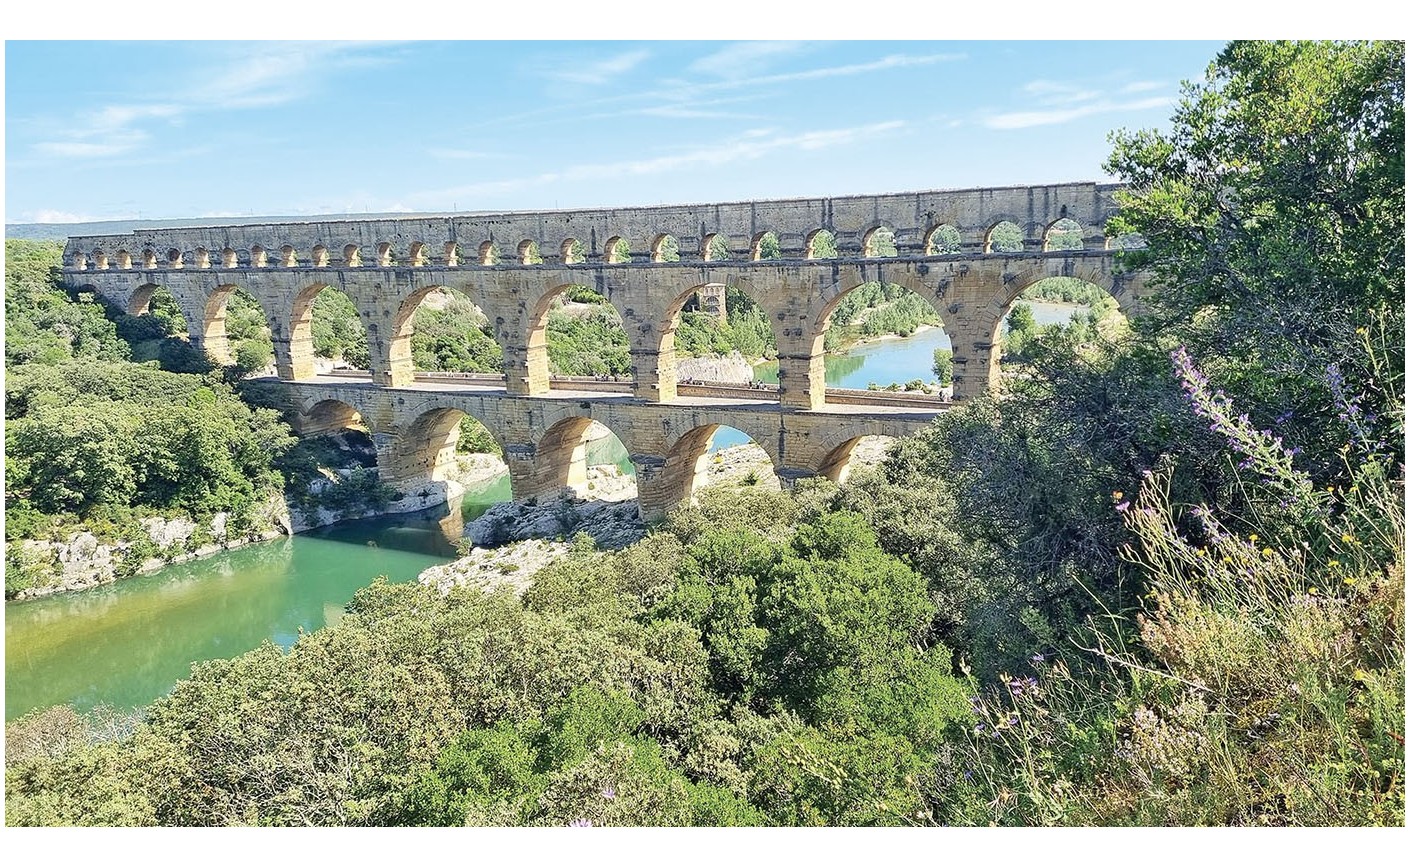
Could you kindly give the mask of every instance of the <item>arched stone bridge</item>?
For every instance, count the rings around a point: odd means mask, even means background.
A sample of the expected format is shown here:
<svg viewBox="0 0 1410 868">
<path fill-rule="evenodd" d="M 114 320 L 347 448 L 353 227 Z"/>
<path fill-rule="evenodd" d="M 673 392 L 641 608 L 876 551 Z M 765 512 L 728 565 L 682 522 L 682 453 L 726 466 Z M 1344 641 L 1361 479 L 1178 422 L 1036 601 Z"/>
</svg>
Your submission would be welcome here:
<svg viewBox="0 0 1410 868">
<path fill-rule="evenodd" d="M 681 397 L 668 404 L 650 404 L 628 395 L 560 388 L 545 396 L 510 395 L 497 383 L 471 380 L 424 382 L 388 387 L 338 376 L 326 376 L 282 385 L 292 423 L 305 435 L 336 431 L 360 422 L 368 428 L 376 445 L 381 478 L 427 505 L 445 499 L 443 479 L 454 459 L 461 418 L 468 415 L 482 422 L 500 447 L 510 471 L 513 498 L 519 500 L 578 487 L 586 480 L 585 434 L 592 421 L 600 422 L 620 438 L 636 469 L 640 515 L 651 521 L 691 499 L 706 463 L 711 438 L 718 426 L 732 427 L 750 436 L 769 456 L 782 483 L 819 475 L 838 481 L 845 479 L 853 450 L 863 436 L 904 437 L 919 431 L 943 409 L 937 406 L 890 407 L 864 404 L 842 405 L 819 411 L 795 412 L 771 400 L 715 396 Z"/>
<path fill-rule="evenodd" d="M 71 288 L 92 290 L 131 314 L 142 314 L 159 286 L 170 290 L 189 324 L 191 341 L 221 361 L 229 361 L 224 309 L 236 287 L 258 299 L 268 320 L 279 378 L 291 382 L 291 402 L 307 414 L 324 399 L 367 408 L 393 438 L 417 423 L 371 401 L 407 401 L 431 386 L 416 381 L 411 354 L 412 315 L 426 295 L 443 287 L 462 292 L 485 312 L 504 355 L 505 381 L 473 408 L 509 450 L 517 496 L 529 496 L 563 468 L 523 470 L 516 448 L 565 457 L 536 419 L 549 419 L 548 405 L 605 403 L 632 432 L 658 427 L 666 438 L 689 436 L 690 391 L 677 388 L 674 333 L 684 304 L 704 288 L 731 285 L 748 294 L 769 318 L 779 354 L 779 388 L 769 401 L 732 406 L 737 425 L 715 407 L 709 420 L 751 433 L 772 454 L 782 473 L 824 472 L 858 411 L 830 398 L 824 384 L 823 347 L 832 312 L 847 293 L 871 280 L 900 284 L 933 303 L 953 344 L 956 400 L 980 394 L 998 377 L 999 328 L 1009 306 L 1030 284 L 1047 277 L 1075 276 L 1108 290 L 1127 313 L 1137 309 L 1146 290 L 1140 275 L 1119 273 L 1105 226 L 1114 213 L 1116 185 L 1074 184 L 694 205 L 142 230 L 125 235 L 72 237 L 65 248 L 64 279 Z M 545 331 L 552 300 L 573 285 L 589 285 L 618 310 L 631 343 L 631 398 L 576 400 L 550 383 Z M 311 316 L 314 297 L 327 286 L 343 291 L 356 305 L 369 337 L 371 383 L 322 383 L 314 368 Z M 650 475 L 671 462 L 672 444 L 621 434 L 642 472 L 643 513 L 653 512 Z M 994 229 L 1005 220 L 1017 225 L 1023 238 L 1021 251 L 992 252 Z M 1082 249 L 1052 250 L 1055 229 L 1070 237 L 1076 224 Z M 822 230 L 832 233 L 836 258 L 813 257 Z M 810 438 L 830 425 L 840 432 L 785 449 L 806 429 Z M 779 257 L 760 259 L 769 232 L 777 239 Z M 757 436 L 749 429 L 759 412 L 774 420 Z M 356 390 L 357 402 L 325 393 L 324 389 Z M 412 480 L 388 461 L 383 471 L 395 480 Z M 890 421 L 896 433 L 909 433 L 919 422 Z"/>
</svg>

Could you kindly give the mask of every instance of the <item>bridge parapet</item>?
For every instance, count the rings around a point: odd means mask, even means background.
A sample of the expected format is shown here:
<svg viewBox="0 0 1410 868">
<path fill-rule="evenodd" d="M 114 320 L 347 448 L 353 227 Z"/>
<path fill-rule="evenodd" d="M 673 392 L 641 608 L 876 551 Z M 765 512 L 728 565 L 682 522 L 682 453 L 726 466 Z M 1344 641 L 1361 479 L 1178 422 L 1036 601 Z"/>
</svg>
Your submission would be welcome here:
<svg viewBox="0 0 1410 868">
<path fill-rule="evenodd" d="M 545 262 L 567 264 L 576 249 L 586 262 L 611 262 L 613 241 L 625 241 L 632 263 L 649 262 L 661 255 L 660 240 L 674 237 L 681 260 L 708 261 L 712 250 L 728 249 L 730 259 L 753 259 L 763 233 L 773 232 L 783 253 L 807 259 L 809 239 L 821 228 L 833 233 L 839 253 L 862 256 L 869 233 L 883 227 L 892 231 L 900 255 L 924 255 L 940 226 L 954 227 L 965 252 L 983 252 L 991 229 L 1004 220 L 1015 224 L 1023 235 L 1025 251 L 1043 251 L 1048 230 L 1061 219 L 1079 225 L 1085 247 L 1104 247 L 1105 225 L 1116 209 L 1114 194 L 1122 185 L 1078 182 L 1063 184 L 625 208 L 424 215 L 390 219 L 338 220 L 137 230 L 127 234 L 72 237 L 66 250 L 65 265 L 76 268 L 208 268 L 258 265 L 320 267 L 432 266 L 473 267 L 485 263 L 487 249 L 495 249 L 504 265 L 536 252 Z"/>
</svg>

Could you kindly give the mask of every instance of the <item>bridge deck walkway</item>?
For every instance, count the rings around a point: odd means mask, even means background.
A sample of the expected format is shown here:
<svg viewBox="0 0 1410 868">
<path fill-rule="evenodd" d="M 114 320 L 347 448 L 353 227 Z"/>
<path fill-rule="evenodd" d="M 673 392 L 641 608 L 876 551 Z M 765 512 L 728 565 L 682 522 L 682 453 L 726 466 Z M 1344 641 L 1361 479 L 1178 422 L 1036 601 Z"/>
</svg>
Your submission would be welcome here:
<svg viewBox="0 0 1410 868">
<path fill-rule="evenodd" d="M 755 412 L 775 411 L 803 416 L 863 416 L 905 419 L 931 419 L 953 406 L 937 402 L 933 408 L 923 406 L 888 404 L 883 396 L 865 403 L 829 403 L 824 408 L 807 410 L 783 406 L 775 399 L 755 399 L 733 396 L 678 395 L 675 399 L 662 402 L 651 402 L 624 392 L 607 392 L 599 390 L 552 388 L 546 393 L 533 396 L 510 395 L 501 381 L 433 379 L 420 380 L 403 386 L 388 387 L 375 384 L 370 377 L 351 376 L 346 374 L 324 374 L 296 381 L 279 381 L 293 386 L 308 385 L 349 387 L 383 391 L 495 396 L 518 401 L 591 401 L 595 403 L 630 405 L 648 407 L 708 407 L 745 409 Z"/>
</svg>

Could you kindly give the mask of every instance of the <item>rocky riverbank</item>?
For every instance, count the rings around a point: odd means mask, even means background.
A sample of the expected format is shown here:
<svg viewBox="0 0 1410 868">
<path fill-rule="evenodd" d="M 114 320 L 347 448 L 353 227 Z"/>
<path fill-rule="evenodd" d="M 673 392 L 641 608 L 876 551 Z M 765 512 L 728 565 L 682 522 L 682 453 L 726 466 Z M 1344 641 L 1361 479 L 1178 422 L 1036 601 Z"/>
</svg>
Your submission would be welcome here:
<svg viewBox="0 0 1410 868">
<path fill-rule="evenodd" d="M 692 380 L 719 383 L 731 383 L 748 384 L 755 379 L 754 367 L 736 350 L 725 356 L 707 357 L 682 357 L 677 359 L 677 377 L 682 382 Z"/>
<path fill-rule="evenodd" d="M 592 538 L 599 549 L 617 550 L 644 538 L 647 529 L 637 514 L 635 479 L 610 465 L 590 467 L 584 491 L 592 496 L 590 500 L 571 493 L 532 502 L 507 502 L 494 505 L 478 519 L 465 525 L 464 537 L 471 553 L 453 562 L 422 571 L 419 581 L 447 592 L 453 587 L 476 587 L 488 592 L 507 587 L 520 594 L 532 584 L 533 575 L 569 550 L 569 540 L 580 532 Z M 780 485 L 765 450 L 752 443 L 720 450 L 709 458 L 703 472 L 705 486 L 758 486 L 778 491 Z M 858 444 L 852 460 L 858 464 L 876 464 L 884 458 L 889 439 L 870 436 Z"/>
<path fill-rule="evenodd" d="M 282 498 L 272 498 L 261 513 L 260 529 L 239 533 L 228 533 L 228 513 L 216 513 L 208 522 L 197 522 L 185 517 L 151 517 L 139 520 L 143 534 L 115 540 L 101 540 L 89 530 L 74 531 L 58 540 L 43 539 L 18 541 L 8 546 L 6 569 L 21 571 L 27 585 L 10 596 L 7 583 L 7 597 L 23 600 L 86 589 L 126 578 L 151 573 L 168 566 L 285 535 L 290 518 Z"/>
</svg>

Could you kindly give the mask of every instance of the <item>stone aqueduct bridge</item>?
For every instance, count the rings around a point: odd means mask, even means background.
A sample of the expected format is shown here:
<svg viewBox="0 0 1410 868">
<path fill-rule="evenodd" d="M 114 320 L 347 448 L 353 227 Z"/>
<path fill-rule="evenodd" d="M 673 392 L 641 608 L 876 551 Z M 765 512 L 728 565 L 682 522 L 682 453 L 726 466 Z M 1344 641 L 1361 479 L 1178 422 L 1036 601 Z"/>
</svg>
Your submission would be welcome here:
<svg viewBox="0 0 1410 868">
<path fill-rule="evenodd" d="M 1115 211 L 1115 185 L 1077 184 L 674 206 L 142 230 L 125 235 L 72 237 L 65 248 L 64 277 L 70 288 L 91 290 L 133 315 L 143 313 L 159 286 L 170 290 L 191 328 L 190 341 L 222 361 L 230 360 L 224 314 L 231 292 L 241 287 L 259 300 L 268 319 L 279 377 L 286 382 L 291 411 L 306 432 L 339 426 L 359 413 L 378 441 L 383 477 L 403 487 L 436 477 L 452 449 L 461 412 L 480 418 L 504 448 L 517 498 L 575 482 L 581 473 L 583 433 L 591 417 L 604 421 L 624 441 L 638 469 L 642 513 L 651 517 L 688 497 L 714 425 L 739 428 L 768 450 L 782 479 L 814 474 L 841 475 L 855 440 L 867 434 L 905 435 L 916 430 L 942 408 L 841 405 L 824 387 L 823 344 L 832 311 L 847 293 L 870 280 L 901 284 L 934 304 L 954 345 L 955 397 L 964 399 L 983 392 L 998 376 L 998 331 L 1009 305 L 1030 284 L 1053 275 L 1082 278 L 1107 290 L 1129 312 L 1146 292 L 1139 275 L 1119 274 L 1103 227 Z M 778 347 L 780 385 L 776 395 L 702 395 L 677 387 L 674 336 L 682 307 L 702 289 L 729 284 L 748 294 L 767 315 Z M 618 310 L 631 343 L 631 395 L 564 391 L 550 383 L 545 332 L 551 302 L 572 284 L 593 287 Z M 505 380 L 492 384 L 418 382 L 410 354 L 413 314 L 425 295 L 442 287 L 460 291 L 484 311 L 504 354 Z M 343 291 L 357 306 L 369 339 L 371 383 L 315 375 L 311 318 L 314 297 L 327 286 Z M 1024 238 L 1021 252 L 990 253 L 992 229 L 1005 220 L 1018 225 Z M 1049 233 L 1064 219 L 1081 226 L 1083 249 L 1049 250 Z M 822 229 L 834 234 L 837 258 L 811 258 L 814 236 Z M 766 232 L 777 236 L 781 258 L 758 258 Z M 878 232 L 893 233 L 896 256 L 876 256 Z M 938 239 L 959 234 L 959 252 L 940 253 Z"/>
</svg>

